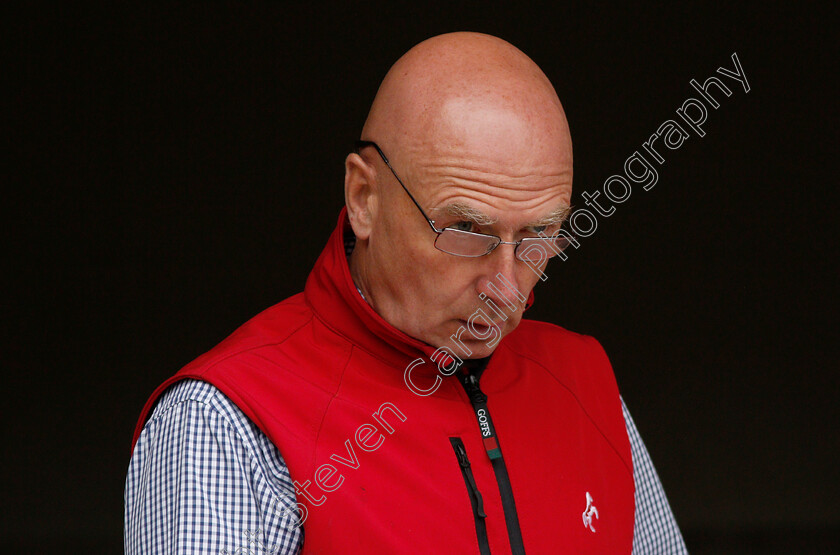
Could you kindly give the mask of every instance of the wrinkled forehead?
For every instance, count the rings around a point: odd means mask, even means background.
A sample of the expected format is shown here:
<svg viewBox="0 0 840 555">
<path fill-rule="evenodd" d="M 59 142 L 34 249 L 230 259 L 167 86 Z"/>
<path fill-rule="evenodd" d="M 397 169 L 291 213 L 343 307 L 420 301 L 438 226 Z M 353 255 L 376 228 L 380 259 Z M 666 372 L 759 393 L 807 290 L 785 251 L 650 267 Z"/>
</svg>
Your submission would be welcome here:
<svg viewBox="0 0 840 555">
<path fill-rule="evenodd" d="M 441 209 L 455 203 L 496 221 L 507 212 L 517 212 L 526 219 L 540 212 L 552 212 L 564 204 L 568 206 L 571 193 L 572 173 L 571 141 L 562 111 L 541 110 L 537 107 L 483 102 L 472 98 L 457 98 L 443 103 L 436 118 L 423 128 L 424 136 L 408 149 L 413 180 L 419 188 L 418 193 L 431 204 L 430 209 Z"/>
</svg>

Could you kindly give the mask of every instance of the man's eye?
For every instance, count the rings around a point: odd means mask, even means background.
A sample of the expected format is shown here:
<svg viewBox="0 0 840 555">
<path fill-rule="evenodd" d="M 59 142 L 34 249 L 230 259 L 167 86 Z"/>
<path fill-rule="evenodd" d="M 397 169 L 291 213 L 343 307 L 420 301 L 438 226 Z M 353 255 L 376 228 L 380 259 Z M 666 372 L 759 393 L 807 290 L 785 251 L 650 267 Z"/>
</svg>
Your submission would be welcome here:
<svg viewBox="0 0 840 555">
<path fill-rule="evenodd" d="M 545 231 L 548 227 L 547 225 L 542 225 L 538 226 L 531 226 L 527 229 L 532 232 L 538 234 Z"/>
<path fill-rule="evenodd" d="M 470 232 L 474 232 L 474 223 L 469 221 L 459 221 L 447 227 L 461 231 Z"/>
</svg>

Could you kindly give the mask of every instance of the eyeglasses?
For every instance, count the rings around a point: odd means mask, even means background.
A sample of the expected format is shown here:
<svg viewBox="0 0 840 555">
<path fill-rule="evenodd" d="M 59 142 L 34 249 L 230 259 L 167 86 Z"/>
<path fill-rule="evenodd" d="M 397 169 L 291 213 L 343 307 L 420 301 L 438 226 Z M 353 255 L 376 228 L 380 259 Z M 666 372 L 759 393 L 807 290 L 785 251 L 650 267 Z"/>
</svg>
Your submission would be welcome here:
<svg viewBox="0 0 840 555">
<path fill-rule="evenodd" d="M 448 254 L 464 257 L 480 257 L 488 254 L 503 244 L 516 246 L 514 251 L 516 258 L 530 264 L 534 263 L 531 253 L 539 251 L 541 261 L 559 254 L 572 243 L 576 242 L 573 236 L 564 230 L 559 230 L 552 236 L 547 235 L 542 231 L 538 233 L 538 237 L 529 237 L 513 242 L 504 242 L 498 236 L 449 228 L 438 229 L 406 187 L 391 165 L 387 157 L 378 145 L 373 141 L 358 140 L 355 149 L 358 154 L 362 149 L 369 146 L 374 147 L 391 172 L 426 220 L 431 228 L 437 235 L 434 245 L 437 249 Z"/>
</svg>

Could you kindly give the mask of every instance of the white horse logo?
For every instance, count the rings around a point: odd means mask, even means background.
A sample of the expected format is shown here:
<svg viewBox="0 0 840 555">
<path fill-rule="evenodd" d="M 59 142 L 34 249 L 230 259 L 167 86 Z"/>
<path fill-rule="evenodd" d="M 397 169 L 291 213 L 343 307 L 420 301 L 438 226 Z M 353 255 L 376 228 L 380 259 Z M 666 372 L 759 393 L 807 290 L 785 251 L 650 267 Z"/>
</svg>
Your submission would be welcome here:
<svg viewBox="0 0 840 555">
<path fill-rule="evenodd" d="M 586 508 L 582 515 L 583 522 L 584 526 L 589 528 L 593 533 L 597 531 L 596 530 L 593 525 L 593 515 L 596 519 L 600 517 L 597 509 L 592 503 L 593 499 L 589 492 L 586 492 Z"/>
</svg>

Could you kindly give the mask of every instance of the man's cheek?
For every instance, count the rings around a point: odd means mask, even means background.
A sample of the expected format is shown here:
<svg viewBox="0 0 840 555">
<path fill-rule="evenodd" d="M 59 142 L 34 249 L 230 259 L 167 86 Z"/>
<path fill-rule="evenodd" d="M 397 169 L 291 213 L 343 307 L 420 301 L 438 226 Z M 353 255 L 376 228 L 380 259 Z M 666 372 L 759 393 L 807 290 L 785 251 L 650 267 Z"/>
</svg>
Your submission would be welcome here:
<svg viewBox="0 0 840 555">
<path fill-rule="evenodd" d="M 527 274 L 520 274 L 519 278 L 519 290 L 525 298 L 529 297 L 533 289 L 536 285 L 538 283 L 539 279 L 535 274 L 529 271 Z M 548 276 L 547 272 L 545 275 Z"/>
<path fill-rule="evenodd" d="M 517 313 L 509 318 L 505 323 L 503 331 L 503 336 L 511 332 L 518 326 L 520 322 L 522 317 L 522 312 L 517 310 Z"/>
</svg>

